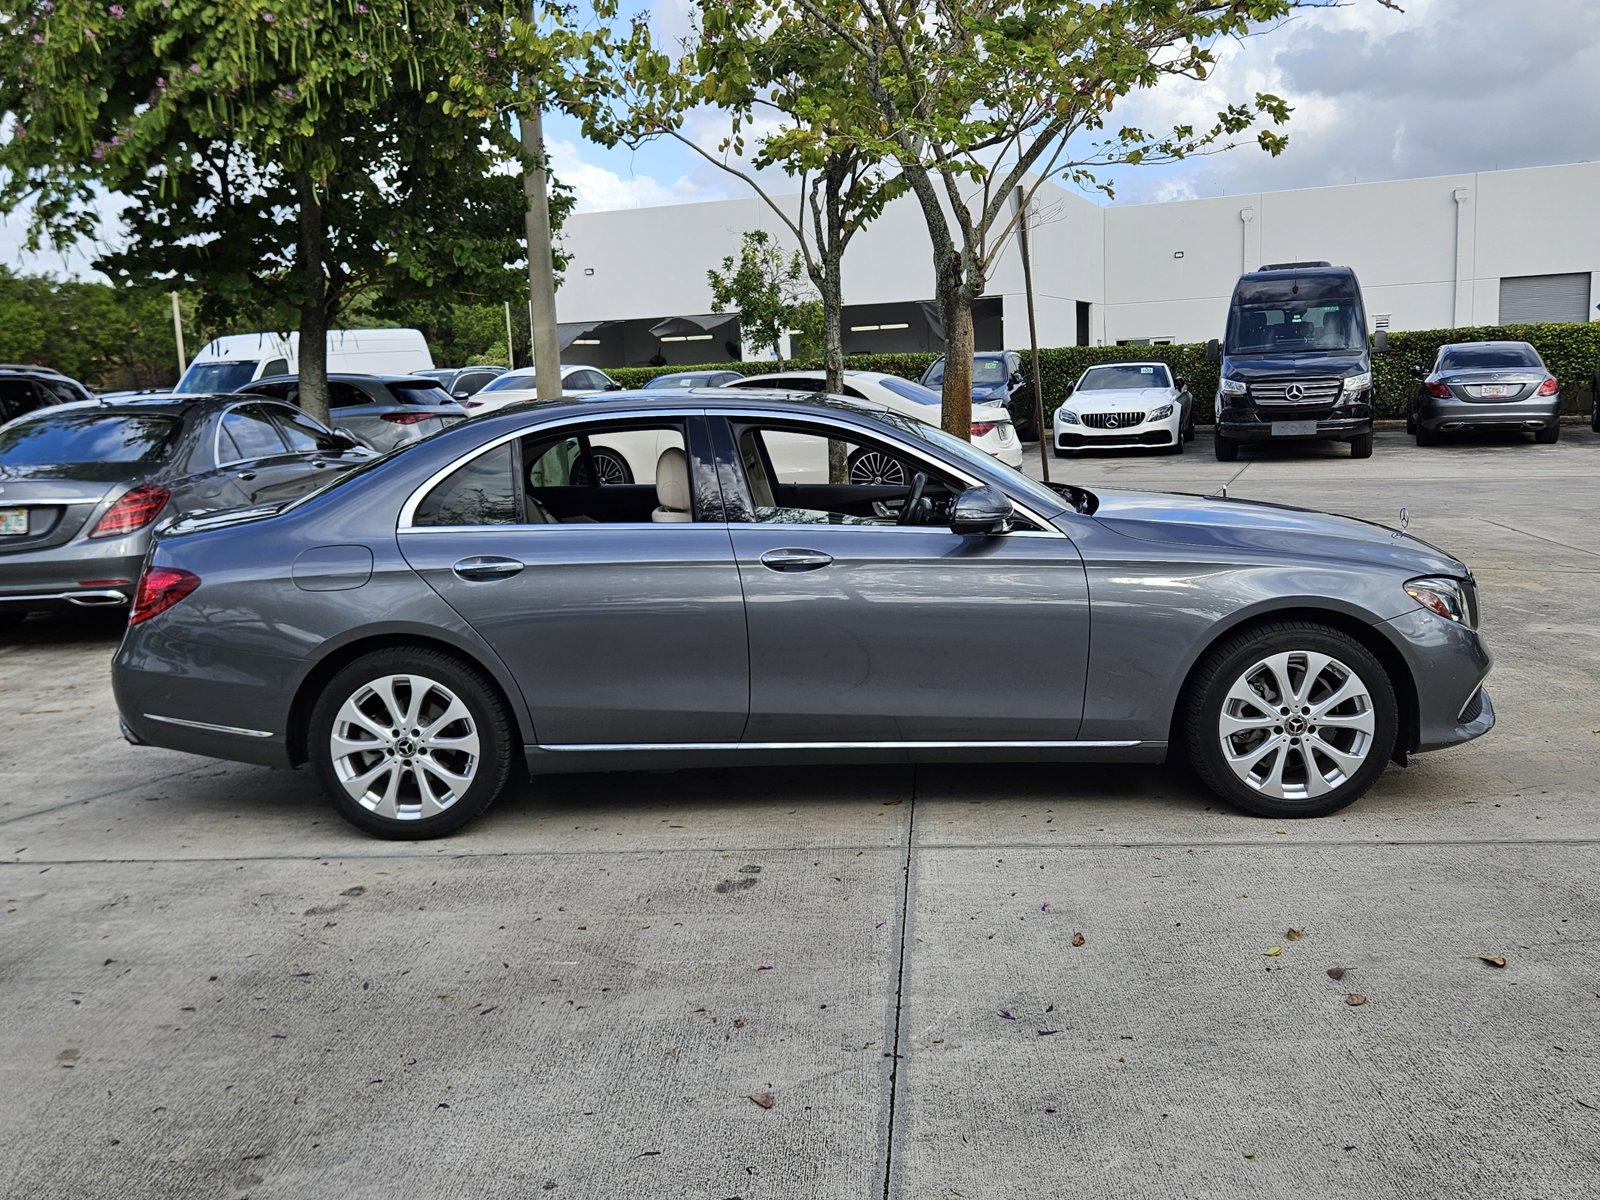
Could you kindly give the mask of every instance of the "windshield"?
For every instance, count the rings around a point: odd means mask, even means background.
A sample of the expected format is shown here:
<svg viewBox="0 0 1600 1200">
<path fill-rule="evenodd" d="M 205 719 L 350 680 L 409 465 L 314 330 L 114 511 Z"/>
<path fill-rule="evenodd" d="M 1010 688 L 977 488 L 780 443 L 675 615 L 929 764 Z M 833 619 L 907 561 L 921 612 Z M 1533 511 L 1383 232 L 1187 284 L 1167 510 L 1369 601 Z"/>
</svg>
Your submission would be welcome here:
<svg viewBox="0 0 1600 1200">
<path fill-rule="evenodd" d="M 257 365 L 256 361 L 201 362 L 192 364 L 177 385 L 176 392 L 187 394 L 222 393 L 232 392 L 250 382 L 254 377 Z"/>
<path fill-rule="evenodd" d="M 1441 354 L 1438 366 L 1439 370 L 1513 368 L 1542 368 L 1543 364 L 1531 346 L 1462 346 L 1445 349 Z"/>
<path fill-rule="evenodd" d="M 1279 353 L 1301 351 L 1358 351 L 1365 347 L 1365 329 L 1361 328 L 1356 305 L 1348 299 L 1309 298 L 1302 300 L 1286 299 L 1236 307 L 1230 312 L 1227 334 L 1227 352 L 1233 354 Z"/>
<path fill-rule="evenodd" d="M 169 458 L 181 433 L 182 422 L 173 416 L 78 413 L 49 417 L 15 424 L 0 431 L 0 466 L 50 466 L 66 464 L 138 463 L 157 464 Z"/>
<path fill-rule="evenodd" d="M 991 356 L 979 356 L 973 360 L 972 381 L 974 386 L 988 387 L 1009 382 L 1009 374 L 1003 357 Z M 942 383 L 945 370 L 945 359 L 941 358 L 933 364 L 924 377 L 929 386 Z"/>
<path fill-rule="evenodd" d="M 714 378 L 714 374 L 706 373 L 697 374 L 688 373 L 654 377 L 643 385 L 644 390 L 651 390 L 671 388 L 692 388 L 710 386 Z"/>
<path fill-rule="evenodd" d="M 881 386 L 895 395 L 920 405 L 934 406 L 942 403 L 940 394 L 918 384 L 898 378 L 889 377 L 880 380 Z"/>
<path fill-rule="evenodd" d="M 1077 386 L 1076 391 L 1122 390 L 1171 387 L 1169 370 L 1162 364 L 1128 364 L 1090 368 L 1083 376 Z"/>
</svg>

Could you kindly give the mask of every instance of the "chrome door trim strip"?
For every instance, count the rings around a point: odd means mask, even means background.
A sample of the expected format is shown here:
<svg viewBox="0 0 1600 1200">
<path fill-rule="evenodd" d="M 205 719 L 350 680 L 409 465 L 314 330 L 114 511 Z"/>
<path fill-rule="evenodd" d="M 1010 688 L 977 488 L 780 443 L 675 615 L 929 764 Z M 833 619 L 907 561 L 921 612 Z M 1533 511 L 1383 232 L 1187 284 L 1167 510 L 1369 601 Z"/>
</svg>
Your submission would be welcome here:
<svg viewBox="0 0 1600 1200">
<path fill-rule="evenodd" d="M 961 741 L 881 741 L 638 743 L 539 744 L 537 750 L 563 753 L 687 751 L 746 751 L 918 749 L 1112 749 L 1131 748 L 1146 744 L 1138 740 L 1112 740 L 1090 741 L 1065 740 Z"/>
<path fill-rule="evenodd" d="M 266 738 L 274 736 L 271 732 L 246 728 L 229 726 L 154 714 L 142 714 L 146 719 L 167 724 L 204 731 L 256 738 Z"/>
</svg>

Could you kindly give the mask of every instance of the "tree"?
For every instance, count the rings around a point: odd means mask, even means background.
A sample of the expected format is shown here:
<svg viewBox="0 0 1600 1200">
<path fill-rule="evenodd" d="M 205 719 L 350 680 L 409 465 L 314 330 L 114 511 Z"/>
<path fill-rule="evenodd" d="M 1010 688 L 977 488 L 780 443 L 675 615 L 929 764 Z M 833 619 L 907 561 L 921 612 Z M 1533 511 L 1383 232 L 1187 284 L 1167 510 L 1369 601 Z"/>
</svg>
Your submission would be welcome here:
<svg viewBox="0 0 1600 1200">
<path fill-rule="evenodd" d="M 692 33 L 676 57 L 656 50 L 646 24 L 637 22 L 632 39 L 613 44 L 617 105 L 591 122 L 591 133 L 601 141 L 635 143 L 659 136 L 670 136 L 750 187 L 793 237 L 806 273 L 820 299 L 820 340 L 828 391 L 843 390 L 842 259 L 852 237 L 904 189 L 904 182 L 852 138 L 853 125 L 872 116 L 860 67 L 852 51 L 791 8 L 716 0 L 694 0 Z M 684 117 L 706 103 L 727 112 L 729 132 L 712 151 L 683 132 Z M 778 168 L 800 183 L 797 197 L 777 197 L 761 182 L 760 171 Z M 747 130 L 761 129 L 750 143 Z"/>
<path fill-rule="evenodd" d="M 524 161 L 509 126 L 516 77 L 542 72 L 554 79 L 544 93 L 558 103 L 582 103 L 581 64 L 602 34 L 573 30 L 568 10 L 550 4 L 537 25 L 521 9 L 447 0 L 267 0 L 220 6 L 205 0 L 0 0 L 0 111 L 11 135 L 0 147 L 0 207 L 30 206 L 33 236 L 68 241 L 96 233 L 95 200 L 106 192 L 125 197 L 126 242 L 96 264 L 115 278 L 198 288 L 202 319 L 300 329 L 301 403 L 326 417 L 326 334 L 349 304 L 366 295 L 397 301 L 409 295 L 476 291 L 491 299 L 506 295 L 507 267 L 522 259 L 516 228 L 524 206 L 512 167 Z"/>
<path fill-rule="evenodd" d="M 782 339 L 794 325 L 807 300 L 801 256 L 797 253 L 783 254 L 766 231 L 758 230 L 743 233 L 739 255 L 723 258 L 721 272 L 714 268 L 707 272 L 714 309 L 738 311 L 743 340 L 756 351 L 771 350 L 782 364 Z"/>
<path fill-rule="evenodd" d="M 827 111 L 851 146 L 868 162 L 894 161 L 920 208 L 930 236 L 937 299 L 947 355 L 941 423 L 953 434 L 970 436 L 973 302 L 982 295 L 991 269 L 1039 187 L 1052 178 L 1103 189 L 1098 173 L 1107 167 L 1165 162 L 1226 149 L 1264 120 L 1256 141 L 1270 154 L 1280 153 L 1286 140 L 1278 130 L 1290 111 L 1277 96 L 1259 92 L 1247 103 L 1229 104 L 1205 129 L 1185 124 L 1157 134 L 1129 126 L 1106 132 L 1109 113 L 1129 94 L 1174 78 L 1204 79 L 1215 62 L 1217 41 L 1256 33 L 1300 7 L 1326 7 L 1322 0 L 940 0 L 729 0 L 738 14 L 727 19 L 738 28 L 803 26 L 834 40 L 860 73 L 861 89 Z"/>
</svg>

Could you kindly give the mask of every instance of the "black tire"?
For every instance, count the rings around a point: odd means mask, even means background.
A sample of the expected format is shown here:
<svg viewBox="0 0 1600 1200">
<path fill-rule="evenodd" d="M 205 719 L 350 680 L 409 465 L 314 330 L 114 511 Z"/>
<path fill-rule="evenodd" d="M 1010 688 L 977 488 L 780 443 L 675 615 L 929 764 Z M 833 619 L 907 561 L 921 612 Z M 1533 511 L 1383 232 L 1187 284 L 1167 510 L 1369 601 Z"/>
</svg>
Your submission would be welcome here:
<svg viewBox="0 0 1600 1200">
<path fill-rule="evenodd" d="M 1415 411 L 1414 409 L 1408 409 L 1405 428 L 1408 434 L 1416 435 L 1420 432 L 1420 428 Z"/>
<path fill-rule="evenodd" d="M 1545 429 L 1535 431 L 1535 440 L 1537 444 L 1546 445 L 1552 445 L 1558 443 L 1560 436 L 1560 426 L 1559 421 Z"/>
<path fill-rule="evenodd" d="M 1600 396 L 1598 394 L 1591 413 L 1591 428 L 1593 432 L 1600 433 Z M 1600 394 L 1600 386 L 1595 390 Z"/>
<path fill-rule="evenodd" d="M 1216 460 L 1222 462 L 1234 462 L 1238 460 L 1239 454 L 1239 444 L 1225 437 L 1219 431 L 1214 438 L 1214 451 Z"/>
<path fill-rule="evenodd" d="M 1338 811 L 1362 796 L 1381 775 L 1392 755 L 1398 730 L 1398 707 L 1392 682 L 1378 660 L 1359 642 L 1341 631 L 1309 621 L 1287 620 L 1253 628 L 1227 638 L 1208 653 L 1191 675 L 1178 708 L 1179 736 L 1186 758 L 1203 783 L 1216 795 L 1250 815 L 1275 818 L 1318 817 Z M 1368 690 L 1374 726 L 1364 760 L 1353 774 L 1328 792 L 1313 798 L 1284 798 L 1267 795 L 1241 780 L 1225 759 L 1219 729 L 1223 705 L 1231 688 L 1256 661 L 1281 652 L 1325 653 L 1347 667 Z"/>
<path fill-rule="evenodd" d="M 29 615 L 29 610 L 8 604 L 0 606 L 0 633 L 8 634 L 19 630 Z"/>
<path fill-rule="evenodd" d="M 313 709 L 307 735 L 308 755 L 338 814 L 367 833 L 391 840 L 420 840 L 447 835 L 481 814 L 502 792 L 511 776 L 518 743 L 512 716 L 492 683 L 479 669 L 448 653 L 434 649 L 401 647 L 367 653 L 338 672 L 324 688 Z M 479 738 L 476 771 L 464 792 L 434 817 L 388 818 L 367 809 L 346 791 L 337 774 L 330 745 L 335 720 L 345 702 L 370 683 L 387 675 L 418 675 L 449 689 L 466 706 Z"/>
<path fill-rule="evenodd" d="M 1185 440 L 1180 432 L 1173 444 L 1167 447 L 1167 452 L 1172 455 L 1180 455 L 1184 453 L 1185 445 Z"/>
<path fill-rule="evenodd" d="M 1374 437 L 1373 433 L 1369 432 L 1350 439 L 1351 457 L 1355 459 L 1365 459 L 1370 458 L 1372 454 Z"/>
<path fill-rule="evenodd" d="M 1185 442 L 1191 442 L 1195 439 L 1196 427 L 1195 420 L 1192 409 L 1189 418 L 1183 429 L 1182 437 Z"/>
<path fill-rule="evenodd" d="M 1435 432 L 1424 428 L 1419 425 L 1415 431 L 1415 437 L 1416 445 L 1420 447 L 1430 447 L 1439 444 L 1439 435 Z"/>
</svg>

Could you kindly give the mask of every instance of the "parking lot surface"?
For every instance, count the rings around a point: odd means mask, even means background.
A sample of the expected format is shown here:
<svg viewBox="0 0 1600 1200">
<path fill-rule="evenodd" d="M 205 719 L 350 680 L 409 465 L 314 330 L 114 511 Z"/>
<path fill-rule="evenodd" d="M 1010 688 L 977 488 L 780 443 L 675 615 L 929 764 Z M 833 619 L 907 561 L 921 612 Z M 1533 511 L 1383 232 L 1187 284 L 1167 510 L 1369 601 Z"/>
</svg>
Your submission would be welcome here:
<svg viewBox="0 0 1600 1200">
<path fill-rule="evenodd" d="M 1204 435 L 1183 456 L 1053 459 L 1054 476 L 1094 486 L 1216 491 L 1396 522 L 1463 557 L 1480 576 L 1499 727 L 1479 742 L 1391 769 L 1367 798 L 1330 819 L 1274 823 L 1233 814 L 1175 769 L 1070 766 L 708 771 L 547 779 L 518 792 L 455 838 L 417 845 L 371 841 L 332 815 L 309 772 L 278 773 L 127 746 L 118 735 L 107 670 L 120 628 L 103 614 L 34 620 L 0 646 L 0 1000 L 0 1196 L 869 1197 L 1593 1197 L 1600 1162 L 1600 437 L 1570 425 L 1553 448 L 1498 438 L 1418 451 L 1402 434 L 1381 432 L 1373 458 L 1249 449 L 1238 464 L 1215 463 Z"/>
</svg>

